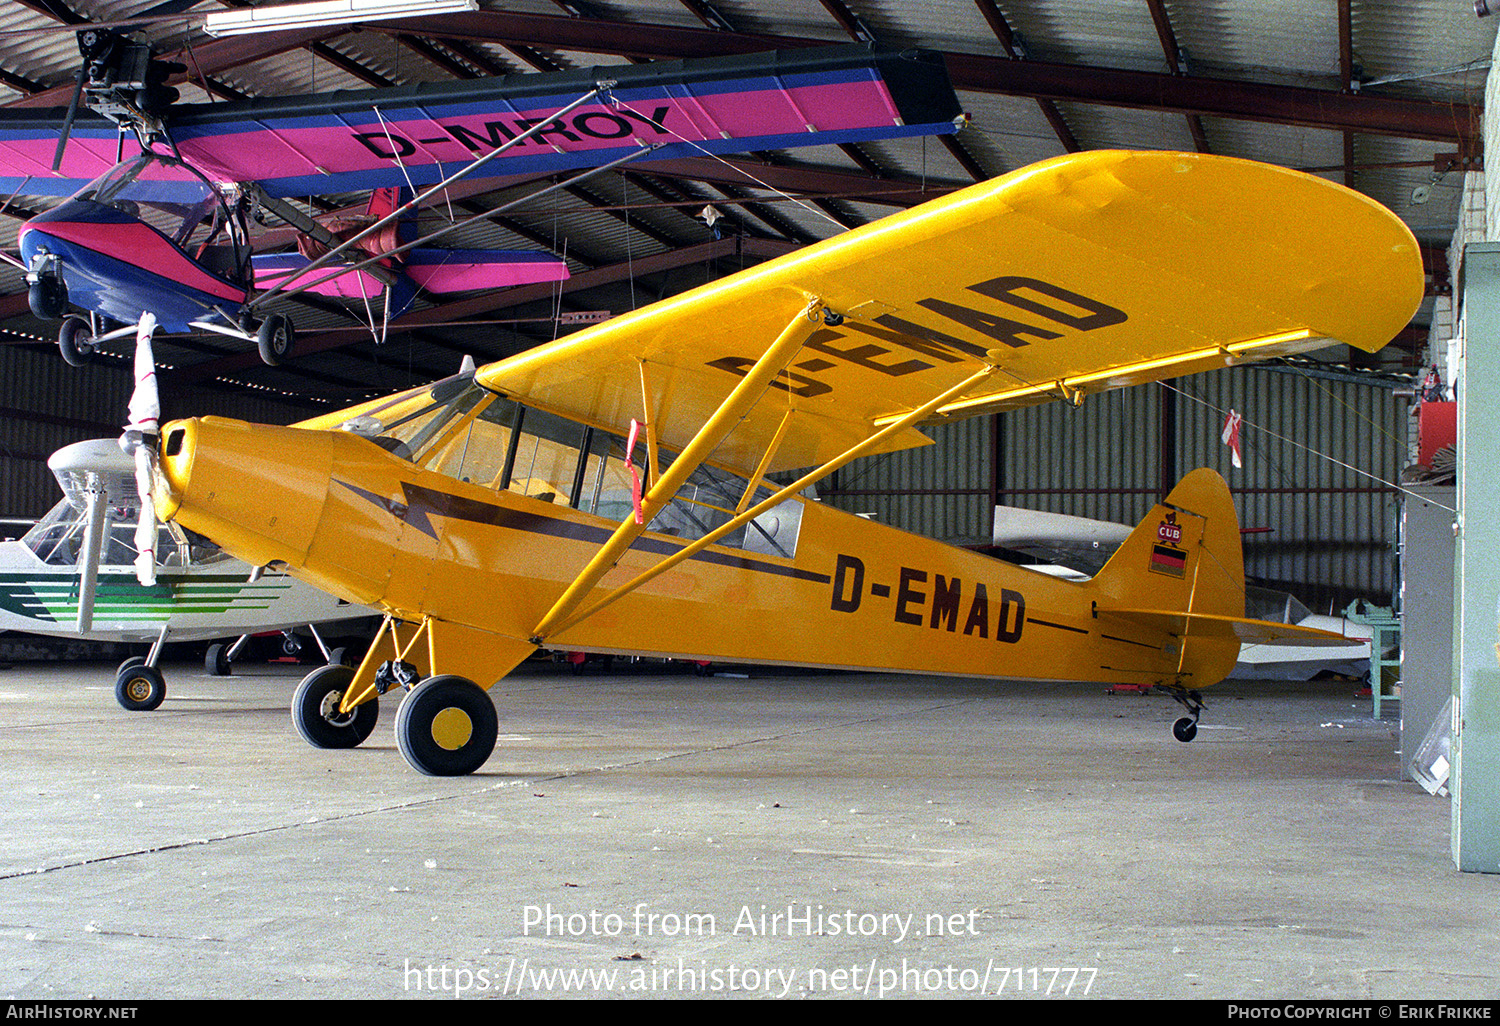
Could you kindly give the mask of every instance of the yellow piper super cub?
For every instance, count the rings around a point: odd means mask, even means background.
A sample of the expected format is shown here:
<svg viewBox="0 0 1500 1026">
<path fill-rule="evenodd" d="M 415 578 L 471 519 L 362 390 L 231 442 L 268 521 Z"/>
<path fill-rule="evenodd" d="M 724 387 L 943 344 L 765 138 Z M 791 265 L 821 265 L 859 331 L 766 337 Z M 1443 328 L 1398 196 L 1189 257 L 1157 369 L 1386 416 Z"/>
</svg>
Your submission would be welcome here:
<svg viewBox="0 0 1500 1026">
<path fill-rule="evenodd" d="M 1330 635 L 1246 619 L 1238 521 L 1225 483 L 1210 470 L 1192 472 L 1150 513 L 1099 575 L 1081 584 L 1052 578 L 843 513 L 801 497 L 807 485 L 857 457 L 929 443 L 918 425 L 1050 401 L 1343 343 L 1373 352 L 1405 325 L 1424 294 L 1418 245 L 1402 223 L 1378 204 L 1325 180 L 1261 164 L 1195 154 L 1091 151 L 1051 160 L 953 194 L 519 355 L 432 385 L 285 428 L 206 417 L 164 427 L 155 489 L 158 511 L 254 565 L 284 564 L 290 573 L 351 602 L 384 609 L 387 624 L 359 668 L 323 667 L 302 680 L 292 706 L 298 729 L 316 747 L 354 747 L 374 729 L 379 695 L 407 688 L 395 722 L 399 747 L 414 768 L 436 776 L 472 773 L 490 757 L 499 727 L 488 688 L 538 648 L 861 669 L 1159 685 L 1188 708 L 1175 734 L 1194 736 L 1204 688 L 1232 669 L 1241 639 L 1328 642 Z M 810 468 L 783 488 L 766 476 Z"/>
</svg>

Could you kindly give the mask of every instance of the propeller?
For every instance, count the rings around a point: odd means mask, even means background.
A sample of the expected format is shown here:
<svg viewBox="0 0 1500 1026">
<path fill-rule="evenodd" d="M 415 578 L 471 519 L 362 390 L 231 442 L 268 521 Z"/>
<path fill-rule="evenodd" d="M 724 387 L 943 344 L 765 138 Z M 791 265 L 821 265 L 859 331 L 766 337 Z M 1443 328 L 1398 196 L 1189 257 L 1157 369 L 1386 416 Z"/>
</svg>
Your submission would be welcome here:
<svg viewBox="0 0 1500 1026">
<path fill-rule="evenodd" d="M 155 550 L 158 534 L 153 495 L 160 408 L 152 345 L 152 339 L 156 326 L 156 315 L 146 312 L 138 323 L 134 361 L 135 386 L 128 407 L 129 422 L 120 440 L 120 446 L 135 462 L 137 491 L 142 505 L 134 538 L 137 554 L 135 565 L 138 580 L 147 587 L 155 583 Z"/>
</svg>

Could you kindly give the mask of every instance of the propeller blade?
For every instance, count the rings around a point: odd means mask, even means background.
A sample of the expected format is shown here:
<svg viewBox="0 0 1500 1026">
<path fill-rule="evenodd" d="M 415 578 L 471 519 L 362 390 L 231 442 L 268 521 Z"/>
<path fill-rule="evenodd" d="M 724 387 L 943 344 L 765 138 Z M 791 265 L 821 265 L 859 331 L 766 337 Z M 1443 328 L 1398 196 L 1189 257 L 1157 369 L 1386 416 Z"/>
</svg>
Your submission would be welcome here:
<svg viewBox="0 0 1500 1026">
<path fill-rule="evenodd" d="M 87 71 L 87 63 L 80 67 L 75 83 L 75 87 L 66 114 L 55 152 L 52 167 L 54 172 L 59 170 L 74 120 L 76 116 Z"/>
<path fill-rule="evenodd" d="M 156 438 L 159 432 L 160 407 L 151 339 L 156 327 L 156 317 L 148 312 L 143 315 L 137 327 L 137 341 L 134 362 L 135 387 L 129 402 L 129 423 L 120 443 L 122 449 L 135 460 L 137 489 L 141 504 L 140 515 L 134 538 L 137 551 L 135 564 L 138 581 L 147 586 L 155 584 L 155 549 L 158 535 L 153 496 L 154 475 L 156 456 Z"/>
</svg>

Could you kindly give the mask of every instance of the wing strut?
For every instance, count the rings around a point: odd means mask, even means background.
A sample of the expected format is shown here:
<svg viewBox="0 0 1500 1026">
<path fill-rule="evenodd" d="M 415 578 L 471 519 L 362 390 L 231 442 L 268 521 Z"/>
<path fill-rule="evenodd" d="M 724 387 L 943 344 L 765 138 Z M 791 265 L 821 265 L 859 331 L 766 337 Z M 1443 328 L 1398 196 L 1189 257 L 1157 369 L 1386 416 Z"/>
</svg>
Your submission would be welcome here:
<svg viewBox="0 0 1500 1026">
<path fill-rule="evenodd" d="M 823 303 L 815 298 L 793 316 L 774 343 L 765 351 L 667 469 L 654 479 L 642 502 L 643 514 L 638 522 L 634 515 L 625 519 L 532 631 L 533 643 L 538 643 L 581 604 L 587 594 L 641 535 L 657 513 L 672 498 L 687 479 L 760 400 L 767 387 L 787 365 L 822 322 Z"/>
<path fill-rule="evenodd" d="M 329 263 L 359 242 L 380 230 L 454 182 L 472 173 L 513 147 L 522 144 L 564 115 L 609 91 L 616 83 L 612 80 L 603 80 L 596 83 L 594 88 L 561 109 L 555 114 L 513 137 L 413 198 L 311 262 L 301 273 L 306 274 Z M 262 304 L 273 295 L 285 290 L 285 281 L 254 299 L 247 307 Z M 444 231 L 450 231 L 461 225 L 453 225 Z M 382 258 L 390 254 L 381 254 Z"/>
<path fill-rule="evenodd" d="M 875 448 L 891 435 L 900 432 L 929 416 L 942 405 L 955 399 L 995 372 L 995 366 L 987 363 L 982 369 L 920 406 L 908 412 L 833 459 L 812 471 L 670 556 L 628 582 L 610 591 L 591 607 L 553 626 L 547 622 L 560 620 L 551 614 L 538 628 L 532 643 L 540 644 L 545 640 L 546 626 L 555 636 L 589 617 L 710 545 L 815 482 Z"/>
</svg>

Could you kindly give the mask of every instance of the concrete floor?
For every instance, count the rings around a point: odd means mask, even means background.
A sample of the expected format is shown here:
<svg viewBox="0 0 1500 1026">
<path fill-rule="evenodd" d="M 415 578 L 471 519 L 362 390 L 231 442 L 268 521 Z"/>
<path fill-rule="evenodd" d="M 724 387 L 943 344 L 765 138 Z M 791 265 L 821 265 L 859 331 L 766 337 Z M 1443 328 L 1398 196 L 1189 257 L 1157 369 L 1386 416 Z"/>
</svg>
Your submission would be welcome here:
<svg viewBox="0 0 1500 1026">
<path fill-rule="evenodd" d="M 1099 686 L 1023 685 L 906 677 L 757 673 L 751 679 L 660 672 L 575 676 L 558 667 L 530 663 L 492 692 L 501 713 L 501 746 L 478 776 L 441 781 L 411 772 L 394 747 L 392 702 L 367 745 L 348 753 L 311 750 L 296 736 L 286 710 L 299 670 L 262 665 L 213 679 L 193 665 L 168 667 L 168 699 L 156 713 L 125 713 L 112 698 L 112 665 L 16 663 L 0 670 L 0 743 L 8 783 L 0 816 L 0 994 L 19 999 L 224 997 L 357 998 L 540 996 L 947 996 L 1059 994 L 1105 998 L 1493 998 L 1500 993 L 1500 877 L 1459 874 L 1450 860 L 1448 803 L 1398 779 L 1393 723 L 1376 721 L 1349 684 L 1227 683 L 1211 691 L 1199 740 L 1184 746 L 1169 736 L 1177 705 L 1162 697 L 1106 696 Z"/>
</svg>

